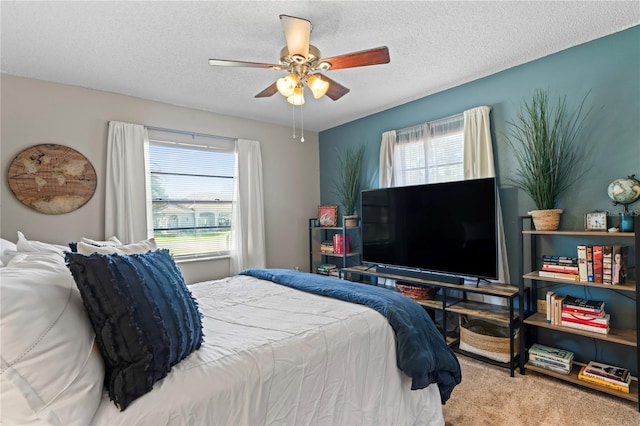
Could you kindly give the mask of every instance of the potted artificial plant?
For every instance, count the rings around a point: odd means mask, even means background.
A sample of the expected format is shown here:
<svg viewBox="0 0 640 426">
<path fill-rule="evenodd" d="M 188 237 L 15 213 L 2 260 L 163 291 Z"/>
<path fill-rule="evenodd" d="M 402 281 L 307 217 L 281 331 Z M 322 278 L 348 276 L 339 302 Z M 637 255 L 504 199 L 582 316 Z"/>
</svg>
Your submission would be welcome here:
<svg viewBox="0 0 640 426">
<path fill-rule="evenodd" d="M 334 180 L 336 193 L 343 210 L 343 216 L 346 226 L 356 226 L 357 222 L 355 213 L 356 207 L 360 193 L 360 177 L 363 157 L 364 155 L 364 145 L 357 146 L 359 147 L 348 146 L 342 154 L 338 153 L 339 170 L 336 179 Z"/>
<path fill-rule="evenodd" d="M 560 195 L 583 174 L 578 172 L 582 164 L 581 159 L 584 147 L 578 146 L 578 137 L 590 111 L 583 114 L 582 111 L 586 96 L 575 111 L 571 112 L 566 109 L 565 98 L 559 98 L 556 106 L 550 106 L 548 92 L 536 88 L 530 102 L 524 101 L 515 120 L 507 123 L 506 138 L 514 153 L 517 165 L 515 176 L 510 181 L 533 199 L 537 210 L 529 211 L 537 230 L 557 230 L 562 209 L 558 209 L 557 202 Z"/>
</svg>

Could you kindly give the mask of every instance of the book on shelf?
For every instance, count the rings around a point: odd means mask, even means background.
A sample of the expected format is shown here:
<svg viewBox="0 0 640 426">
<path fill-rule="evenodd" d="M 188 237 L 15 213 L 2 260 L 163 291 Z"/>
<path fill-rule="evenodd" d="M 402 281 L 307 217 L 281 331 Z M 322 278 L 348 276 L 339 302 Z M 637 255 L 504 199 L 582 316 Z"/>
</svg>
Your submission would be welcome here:
<svg viewBox="0 0 640 426">
<path fill-rule="evenodd" d="M 563 313 L 569 313 L 576 314 L 583 317 L 594 318 L 603 318 L 606 313 L 604 310 L 597 312 L 592 311 L 584 310 L 570 306 L 565 303 L 562 308 Z"/>
<path fill-rule="evenodd" d="M 540 368 L 541 368 L 561 374 L 567 375 L 570 373 L 571 369 L 567 369 L 563 367 L 558 367 L 547 363 L 535 361 L 530 359 L 529 363 Z"/>
<path fill-rule="evenodd" d="M 563 312 L 561 317 L 563 322 L 571 322 L 580 324 L 589 325 L 595 327 L 605 328 L 609 326 L 610 316 L 609 314 L 606 314 L 602 317 L 591 317 L 574 313 L 567 312 Z"/>
<path fill-rule="evenodd" d="M 563 319 L 560 325 L 565 327 L 601 334 L 608 334 L 610 330 L 608 325 L 602 326 L 584 324 L 565 320 Z"/>
<path fill-rule="evenodd" d="M 586 369 L 586 365 L 580 369 L 578 375 L 578 379 L 586 382 L 598 385 L 625 393 L 629 393 L 629 385 L 623 384 L 617 384 L 609 382 L 604 380 L 591 377 L 584 374 L 584 370 Z"/>
<path fill-rule="evenodd" d="M 612 247 L 612 285 L 621 284 L 625 284 L 627 275 L 628 250 L 628 246 L 616 245 Z"/>
<path fill-rule="evenodd" d="M 333 237 L 333 245 L 335 254 L 350 254 L 350 236 L 348 233 L 344 237 L 342 233 L 336 233 Z"/>
<path fill-rule="evenodd" d="M 556 293 L 552 291 L 547 291 L 546 294 L 546 321 L 547 323 L 551 323 L 552 314 L 551 301 L 552 297 Z"/>
<path fill-rule="evenodd" d="M 529 354 L 542 358 L 548 359 L 554 361 L 560 362 L 566 364 L 570 364 L 574 358 L 574 354 L 573 352 L 536 343 L 528 349 Z"/>
<path fill-rule="evenodd" d="M 594 283 L 603 283 L 603 245 L 593 245 L 593 255 Z"/>
<path fill-rule="evenodd" d="M 629 383 L 631 378 L 630 373 L 628 369 L 607 364 L 595 361 L 590 361 L 585 368 L 585 374 L 596 378 L 600 378 L 619 383 Z"/>
<path fill-rule="evenodd" d="M 562 256 L 552 255 L 543 255 L 542 258 L 543 262 L 548 263 L 560 264 L 571 265 L 575 266 L 578 262 L 578 259 L 573 257 Z"/>
<path fill-rule="evenodd" d="M 579 276 L 577 273 L 563 272 L 555 272 L 544 270 L 539 270 L 538 272 L 538 276 L 543 277 L 563 279 L 574 281 L 579 281 Z"/>
<path fill-rule="evenodd" d="M 613 276 L 612 272 L 612 268 L 613 256 L 612 258 L 613 247 L 610 245 L 603 245 L 603 284 L 607 284 L 611 285 Z"/>
<path fill-rule="evenodd" d="M 587 246 L 586 247 L 586 253 L 587 275 L 587 281 L 590 282 L 594 282 L 593 258 L 593 247 L 589 245 Z"/>
<path fill-rule="evenodd" d="M 541 270 L 544 271 L 556 272 L 574 274 L 579 274 L 579 270 L 578 266 L 555 265 L 551 264 L 544 263 Z"/>
<path fill-rule="evenodd" d="M 579 277 L 580 281 L 588 281 L 587 270 L 586 247 L 586 245 L 577 245 L 577 254 L 579 273 Z"/>
<path fill-rule="evenodd" d="M 573 296 L 567 295 L 564 302 L 565 306 L 572 308 L 578 309 L 583 311 L 587 311 L 599 313 L 603 310 L 605 305 L 604 301 L 594 300 L 590 300 L 582 298 L 578 298 Z"/>
<path fill-rule="evenodd" d="M 556 368 L 565 370 L 567 373 L 571 371 L 572 365 L 572 361 L 566 363 L 545 358 L 537 356 L 533 354 L 529 354 L 529 360 L 530 362 L 547 364 Z"/>
<path fill-rule="evenodd" d="M 317 269 L 328 270 L 326 271 L 337 269 L 337 265 L 333 264 L 319 264 L 317 267 Z"/>
</svg>

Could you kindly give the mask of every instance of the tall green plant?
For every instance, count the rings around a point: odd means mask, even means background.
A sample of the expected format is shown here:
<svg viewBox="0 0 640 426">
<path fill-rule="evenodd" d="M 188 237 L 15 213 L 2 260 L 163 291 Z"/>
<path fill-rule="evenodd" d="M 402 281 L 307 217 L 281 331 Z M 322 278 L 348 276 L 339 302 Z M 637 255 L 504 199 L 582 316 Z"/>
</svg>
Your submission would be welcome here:
<svg viewBox="0 0 640 426">
<path fill-rule="evenodd" d="M 360 189 L 360 177 L 365 147 L 361 145 L 357 147 L 351 146 L 346 147 L 343 153 L 338 152 L 339 171 L 335 180 L 334 178 L 335 192 L 338 197 L 339 201 L 343 208 L 343 215 L 354 215 L 355 209 L 358 200 Z"/>
<path fill-rule="evenodd" d="M 507 122 L 508 130 L 506 136 L 509 144 L 513 150 L 518 166 L 514 178 L 509 179 L 515 186 L 521 189 L 532 198 L 537 208 L 541 210 L 556 208 L 558 196 L 583 175 L 582 166 L 583 148 L 578 145 L 578 137 L 591 110 L 583 114 L 583 107 L 588 93 L 574 112 L 568 112 L 566 106 L 566 97 L 560 98 L 555 106 L 550 106 L 548 93 L 540 89 L 536 89 L 530 102 L 523 101 L 516 120 Z"/>
</svg>

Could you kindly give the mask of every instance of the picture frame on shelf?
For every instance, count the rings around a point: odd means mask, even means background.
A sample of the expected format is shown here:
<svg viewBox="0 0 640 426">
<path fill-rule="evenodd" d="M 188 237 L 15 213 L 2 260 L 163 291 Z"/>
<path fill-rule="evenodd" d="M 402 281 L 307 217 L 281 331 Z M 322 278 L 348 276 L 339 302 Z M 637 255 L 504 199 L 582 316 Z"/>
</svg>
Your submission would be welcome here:
<svg viewBox="0 0 640 426">
<path fill-rule="evenodd" d="M 318 207 L 318 219 L 321 227 L 333 227 L 337 226 L 338 222 L 337 218 L 338 214 L 338 205 L 324 205 Z"/>
</svg>

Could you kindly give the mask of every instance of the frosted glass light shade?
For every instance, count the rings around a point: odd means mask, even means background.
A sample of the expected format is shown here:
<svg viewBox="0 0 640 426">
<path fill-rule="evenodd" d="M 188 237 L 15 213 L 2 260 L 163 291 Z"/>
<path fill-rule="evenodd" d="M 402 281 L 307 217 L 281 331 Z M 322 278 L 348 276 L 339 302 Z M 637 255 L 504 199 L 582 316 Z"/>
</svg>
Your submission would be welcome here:
<svg viewBox="0 0 640 426">
<path fill-rule="evenodd" d="M 307 84 L 311 91 L 315 99 L 317 99 L 325 95 L 328 90 L 329 86 L 329 82 L 325 80 L 318 74 L 313 74 L 307 78 Z"/>
<path fill-rule="evenodd" d="M 277 80 L 276 86 L 280 94 L 286 97 L 292 96 L 294 94 L 294 90 L 297 86 L 299 82 L 298 77 L 293 73 L 288 74 L 288 75 Z"/>
<path fill-rule="evenodd" d="M 297 106 L 305 104 L 303 92 L 303 88 L 304 87 L 300 86 L 294 89 L 294 92 L 291 96 L 287 97 L 287 101 L 292 104 Z"/>
</svg>

